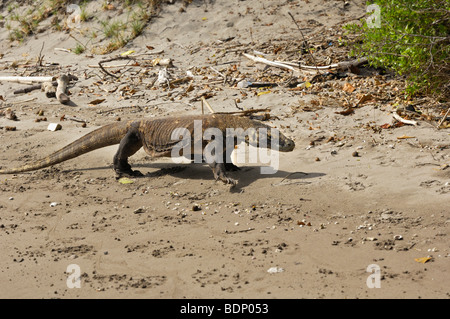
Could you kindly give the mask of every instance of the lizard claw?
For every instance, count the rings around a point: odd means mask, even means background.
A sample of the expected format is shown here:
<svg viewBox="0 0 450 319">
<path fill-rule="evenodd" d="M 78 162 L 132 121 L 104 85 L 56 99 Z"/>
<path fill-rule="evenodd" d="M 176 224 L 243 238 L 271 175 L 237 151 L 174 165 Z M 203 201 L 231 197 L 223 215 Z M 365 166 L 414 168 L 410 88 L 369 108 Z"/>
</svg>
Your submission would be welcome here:
<svg viewBox="0 0 450 319">
<path fill-rule="evenodd" d="M 224 177 L 220 178 L 221 180 L 222 181 L 226 184 L 231 184 L 232 187 L 235 187 L 238 183 L 238 181 L 234 179 L 227 177 Z"/>
<path fill-rule="evenodd" d="M 141 171 L 136 170 L 132 171 L 134 170 L 120 171 L 116 170 L 116 179 L 119 179 L 123 177 L 140 177 L 145 175 L 140 172 Z"/>
</svg>

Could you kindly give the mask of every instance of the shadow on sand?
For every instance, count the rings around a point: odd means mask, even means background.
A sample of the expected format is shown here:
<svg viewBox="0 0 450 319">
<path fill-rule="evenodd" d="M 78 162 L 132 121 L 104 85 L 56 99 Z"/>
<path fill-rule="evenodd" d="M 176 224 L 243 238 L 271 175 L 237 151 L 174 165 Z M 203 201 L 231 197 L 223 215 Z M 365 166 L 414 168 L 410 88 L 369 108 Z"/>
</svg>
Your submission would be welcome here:
<svg viewBox="0 0 450 319">
<path fill-rule="evenodd" d="M 241 166 L 239 171 L 226 172 L 228 176 L 238 180 L 238 184 L 230 189 L 231 192 L 239 192 L 244 188 L 251 184 L 255 181 L 261 179 L 272 179 L 271 186 L 276 186 L 300 184 L 309 184 L 308 180 L 326 175 L 325 173 L 315 172 L 291 172 L 279 170 L 271 174 L 261 174 L 261 166 Z M 148 164 L 134 164 L 133 168 L 141 171 L 144 175 L 140 177 L 132 177 L 142 179 L 149 179 L 149 182 L 153 178 L 167 175 L 186 180 L 195 180 L 214 181 L 212 170 L 207 164 L 198 164 L 194 163 L 186 164 L 162 163 L 150 163 Z M 88 171 L 104 169 L 112 169 L 112 167 L 95 167 L 69 170 L 72 171 Z M 151 170 L 149 173 L 147 169 Z"/>
</svg>

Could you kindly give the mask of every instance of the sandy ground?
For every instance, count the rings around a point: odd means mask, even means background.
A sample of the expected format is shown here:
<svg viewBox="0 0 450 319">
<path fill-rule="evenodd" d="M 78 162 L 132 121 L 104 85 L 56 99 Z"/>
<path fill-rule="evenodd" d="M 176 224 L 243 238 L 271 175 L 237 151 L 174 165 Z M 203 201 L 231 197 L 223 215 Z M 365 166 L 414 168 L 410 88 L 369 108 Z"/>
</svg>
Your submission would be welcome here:
<svg viewBox="0 0 450 319">
<path fill-rule="evenodd" d="M 239 98 L 243 109 L 271 107 L 272 118 L 268 122 L 296 141 L 294 152 L 279 154 L 279 170 L 273 175 L 262 175 L 258 164 L 244 164 L 241 171 L 231 173 L 240 183 L 234 189 L 215 181 L 208 166 L 199 164 L 175 164 L 169 159 L 153 160 L 141 150 L 131 158 L 132 165 L 148 175 L 129 184 L 118 183 L 111 168 L 112 157 L 117 147 L 113 146 L 98 150 L 50 168 L 28 173 L 0 176 L 0 297 L 5 298 L 448 298 L 450 283 L 449 269 L 450 169 L 442 169 L 450 160 L 448 130 L 438 130 L 427 122 L 376 132 L 367 127 L 393 122 L 391 112 L 379 102 L 360 107 L 350 117 L 334 113 L 343 109 L 338 105 L 325 105 L 309 113 L 295 107 L 314 98 L 314 94 L 275 88 L 268 94 L 257 94 L 222 85 L 208 101 L 218 111 L 236 111 L 233 100 Z M 171 98 L 164 88 L 150 89 L 123 76 L 111 85 L 131 85 L 138 89 L 138 94 L 125 98 L 118 93 L 105 93 L 104 73 L 87 65 L 96 64 L 105 56 L 62 52 L 53 48 L 73 48 L 77 42 L 66 33 L 47 31 L 12 46 L 2 34 L 3 62 L 25 57 L 37 57 L 44 41 L 43 55 L 46 62 L 60 64 L 54 69 L 44 69 L 46 76 L 70 71 L 80 79 L 70 88 L 72 105 L 63 105 L 37 91 L 24 95 L 15 95 L 11 92 L 24 84 L 0 83 L 0 94 L 20 119 L 14 122 L 0 116 L 0 167 L 13 167 L 45 156 L 92 130 L 113 121 L 157 116 L 201 113 L 200 101 L 191 99 L 209 88 L 201 87 L 180 98 Z M 143 53 L 146 45 L 165 52 L 157 56 L 173 59 L 179 75 L 192 67 L 210 66 L 214 58 L 221 62 L 234 61 L 241 70 L 261 68 L 235 52 L 230 51 L 219 58 L 215 56 L 223 51 L 216 40 L 234 36 L 233 41 L 249 48 L 276 39 L 301 37 L 286 12 L 292 12 L 299 21 L 309 21 L 309 34 L 322 28 L 331 32 L 340 21 L 364 15 L 363 1 L 350 1 L 344 10 L 343 1 L 245 1 L 194 2 L 181 14 L 181 2 L 166 6 L 142 34 L 118 53 L 131 49 Z M 81 272 L 81 288 L 68 288 L 67 281 L 73 271 L 68 266 L 74 264 Z M 369 269 L 379 269 L 379 289 L 367 286 L 369 276 L 378 277 Z M 86 119 L 89 124 L 84 128 L 76 121 L 59 121 L 62 115 Z M 54 132 L 46 130 L 49 122 L 61 123 L 62 130 Z M 38 110 L 43 110 L 47 121 L 35 122 Z M 4 69 L 1 75 L 21 75 L 14 70 Z M 90 100 L 107 99 L 98 105 L 89 105 Z M 426 264 L 415 260 L 423 257 L 432 257 Z M 17 131 L 5 131 L 4 126 L 15 126 Z M 158 69 L 152 68 L 149 77 L 156 76 Z M 17 103 L 32 98 L 31 102 Z"/>
</svg>

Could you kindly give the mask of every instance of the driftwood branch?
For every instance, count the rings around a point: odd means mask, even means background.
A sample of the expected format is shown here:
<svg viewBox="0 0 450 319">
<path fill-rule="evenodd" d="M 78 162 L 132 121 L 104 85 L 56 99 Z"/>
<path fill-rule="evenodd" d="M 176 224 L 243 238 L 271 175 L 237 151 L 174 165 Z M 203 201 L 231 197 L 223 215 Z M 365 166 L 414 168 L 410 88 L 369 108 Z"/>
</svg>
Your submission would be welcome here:
<svg viewBox="0 0 450 319">
<path fill-rule="evenodd" d="M 301 29 L 297 23 L 294 17 L 291 13 L 292 12 L 288 12 L 288 13 L 299 31 L 302 36 L 304 42 L 302 42 L 306 45 L 307 49 L 307 50 L 313 61 L 315 65 L 315 67 L 318 73 L 320 73 L 320 70 L 318 69 L 316 61 L 309 47 L 309 45 L 305 38 Z"/>
<path fill-rule="evenodd" d="M 272 66 L 290 70 L 293 71 L 298 71 L 294 68 L 309 70 L 326 70 L 331 69 L 346 70 L 351 69 L 360 65 L 364 64 L 368 62 L 368 58 L 362 58 L 349 61 L 340 62 L 338 63 L 325 66 L 312 66 L 304 65 L 292 62 L 276 61 L 271 61 L 267 59 L 260 57 L 253 56 L 249 54 L 243 53 L 244 56 L 253 61 L 266 64 Z"/>
<path fill-rule="evenodd" d="M 55 97 L 56 93 L 56 92 L 55 88 L 58 84 L 57 81 L 48 81 L 40 84 L 37 84 L 33 85 L 20 89 L 14 91 L 13 94 L 22 94 L 31 92 L 35 90 L 41 90 L 45 92 L 48 98 L 49 97 Z M 77 81 L 78 79 L 77 77 L 71 74 L 68 74 L 69 81 Z M 52 90 L 51 86 L 55 87 L 53 88 Z"/>
<path fill-rule="evenodd" d="M 128 56 L 116 56 L 116 57 L 108 59 L 103 60 L 98 62 L 98 65 L 103 72 L 108 75 L 114 78 L 118 79 L 119 77 L 107 71 L 103 65 L 105 63 L 117 60 L 128 60 L 132 59 Z"/>
<path fill-rule="evenodd" d="M 228 112 L 218 112 L 214 114 L 233 114 L 241 116 L 245 116 L 250 115 L 254 113 L 265 112 L 270 112 L 270 108 L 266 108 L 262 109 L 255 109 L 238 111 Z"/>
<path fill-rule="evenodd" d="M 37 85 L 33 85 L 17 90 L 14 91 L 13 94 L 17 94 L 28 93 L 35 90 L 40 90 L 42 88 L 43 84 L 35 84 Z M 50 83 L 48 82 L 43 82 L 46 83 Z"/>
<path fill-rule="evenodd" d="M 350 61 L 346 61 L 328 65 L 326 66 L 312 66 L 304 65 L 292 62 L 285 62 L 283 61 L 277 62 L 294 67 L 297 67 L 301 69 L 312 70 L 318 69 L 321 70 L 335 69 L 342 70 L 346 70 L 350 69 L 354 67 L 357 67 L 368 62 L 368 58 L 359 58 L 361 59 L 357 59 Z"/>
<path fill-rule="evenodd" d="M 45 82 L 54 81 L 56 77 L 46 76 L 34 76 L 36 77 L 31 76 L 27 77 L 28 76 L 0 76 L 0 81 L 4 81 L 20 83 L 40 82 Z"/>
<path fill-rule="evenodd" d="M 202 105 L 202 115 L 203 113 L 203 104 L 205 104 L 211 113 L 215 113 L 211 106 L 210 105 L 206 100 L 204 96 L 201 97 Z"/>
<path fill-rule="evenodd" d="M 65 104 L 69 102 L 71 100 L 70 99 L 67 94 L 67 86 L 69 82 L 69 78 L 67 75 L 63 74 L 57 80 L 56 98 L 57 98 L 60 103 Z"/>
<path fill-rule="evenodd" d="M 255 62 L 263 63 L 268 65 L 284 69 L 286 69 L 290 70 L 294 72 L 297 71 L 291 66 L 287 65 L 283 63 L 271 61 L 267 59 L 260 57 L 253 56 L 249 54 L 245 53 L 243 53 L 244 56 L 251 60 Z"/>
<path fill-rule="evenodd" d="M 41 90 L 45 92 L 46 96 L 49 98 L 56 97 L 56 88 L 57 83 L 55 83 L 56 85 L 55 85 L 51 82 L 43 82 L 41 86 Z"/>
<path fill-rule="evenodd" d="M 446 119 L 448 115 L 450 112 L 450 108 L 448 108 L 448 109 L 443 117 L 438 124 L 437 126 L 438 130 L 442 124 Z"/>
<path fill-rule="evenodd" d="M 417 123 L 416 121 L 408 120 L 404 119 L 395 112 L 394 111 L 393 116 L 396 120 L 405 124 L 414 125 L 414 126 L 418 124 Z"/>
</svg>

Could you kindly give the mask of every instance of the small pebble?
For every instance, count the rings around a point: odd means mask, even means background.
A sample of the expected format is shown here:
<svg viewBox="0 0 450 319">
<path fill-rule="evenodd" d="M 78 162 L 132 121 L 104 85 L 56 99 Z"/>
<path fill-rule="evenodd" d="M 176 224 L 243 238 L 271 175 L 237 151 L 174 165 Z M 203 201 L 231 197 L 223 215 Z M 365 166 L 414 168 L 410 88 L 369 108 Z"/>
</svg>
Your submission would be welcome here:
<svg viewBox="0 0 450 319">
<path fill-rule="evenodd" d="M 62 128 L 62 126 L 58 123 L 50 123 L 47 128 L 50 131 L 54 131 L 61 130 Z"/>
</svg>

